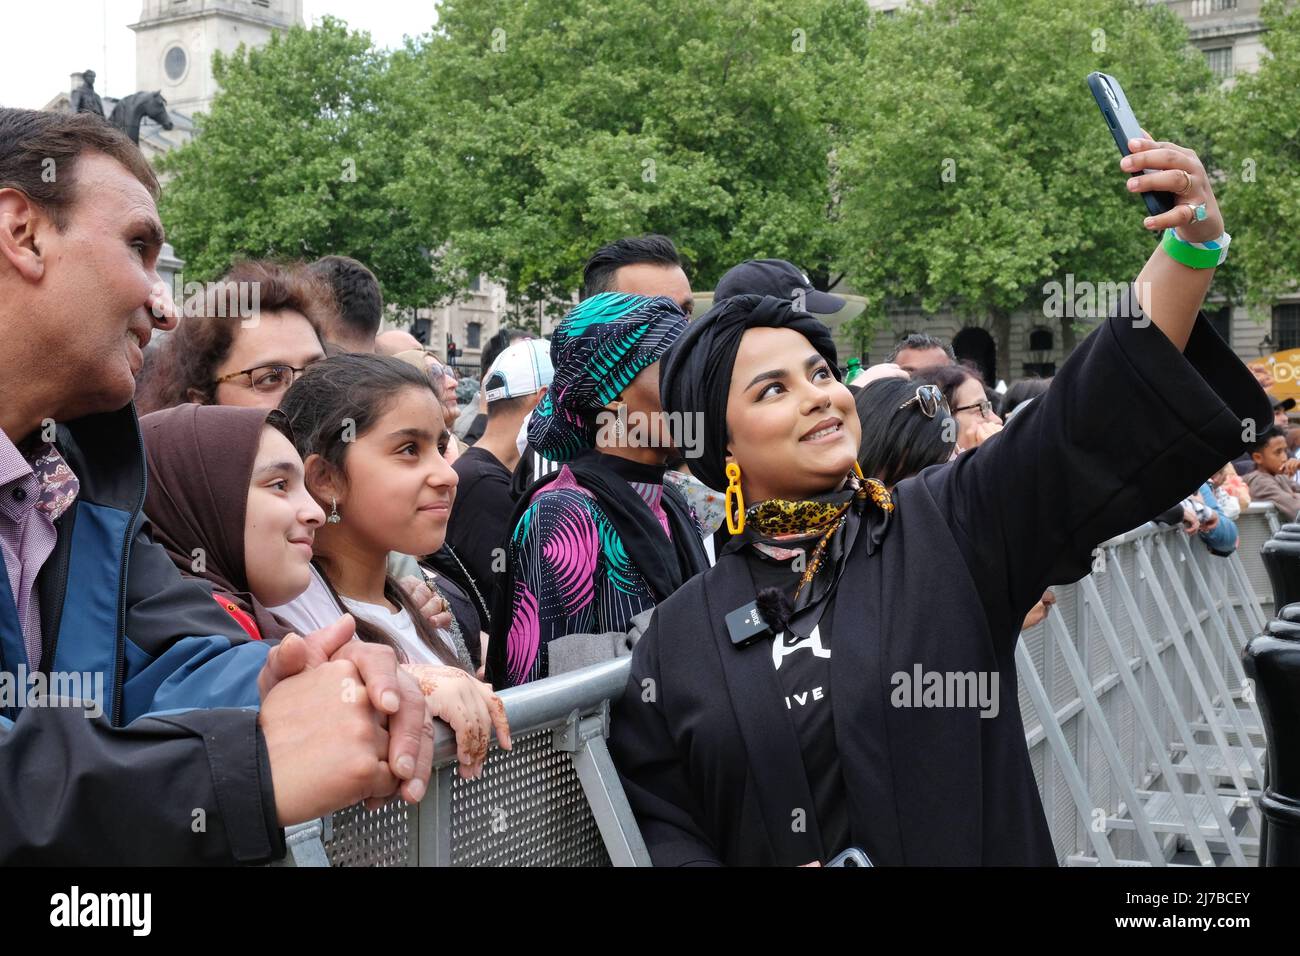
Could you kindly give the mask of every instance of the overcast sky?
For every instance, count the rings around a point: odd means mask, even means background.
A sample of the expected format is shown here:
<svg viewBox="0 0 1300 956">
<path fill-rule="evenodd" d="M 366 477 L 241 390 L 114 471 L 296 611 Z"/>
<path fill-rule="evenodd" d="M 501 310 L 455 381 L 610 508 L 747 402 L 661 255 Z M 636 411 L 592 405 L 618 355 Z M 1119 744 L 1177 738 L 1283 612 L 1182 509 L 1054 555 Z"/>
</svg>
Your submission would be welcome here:
<svg viewBox="0 0 1300 956">
<path fill-rule="evenodd" d="M 0 0 L 0 23 L 7 40 L 5 54 L 0 59 L 0 105 L 38 109 L 70 86 L 70 73 L 90 68 L 97 72 L 96 90 L 116 98 L 135 91 L 135 35 L 127 25 L 138 21 L 144 4 L 137 0 Z M 310 23 L 329 13 L 344 20 L 354 29 L 367 29 L 379 46 L 400 46 L 403 36 L 428 32 L 435 21 L 435 0 L 304 0 L 304 18 Z"/>
</svg>

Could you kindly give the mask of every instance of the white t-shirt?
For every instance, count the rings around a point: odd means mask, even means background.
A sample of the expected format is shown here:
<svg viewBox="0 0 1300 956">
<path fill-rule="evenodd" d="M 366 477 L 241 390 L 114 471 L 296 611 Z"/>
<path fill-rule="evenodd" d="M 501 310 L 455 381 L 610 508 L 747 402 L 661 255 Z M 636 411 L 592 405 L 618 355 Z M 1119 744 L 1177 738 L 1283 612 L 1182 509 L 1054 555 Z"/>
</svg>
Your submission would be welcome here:
<svg viewBox="0 0 1300 956">
<path fill-rule="evenodd" d="M 342 601 L 350 612 L 383 629 L 395 638 L 405 653 L 409 663 L 439 665 L 443 664 L 420 637 L 408 612 L 404 609 L 399 609 L 395 614 L 386 607 L 356 600 L 341 596 Z"/>
<path fill-rule="evenodd" d="M 309 587 L 300 595 L 289 603 L 271 608 L 272 613 L 279 617 L 301 635 L 305 635 L 335 622 L 344 612 L 332 595 L 315 566 L 311 566 Z"/>
<path fill-rule="evenodd" d="M 310 584 L 304 593 L 287 604 L 269 609 L 300 634 L 305 635 L 335 622 L 345 611 L 336 601 L 316 568 L 312 565 Z M 385 607 L 343 597 L 347 612 L 364 618 L 392 635 L 412 663 L 439 665 L 443 663 L 420 638 L 408 613 L 404 610 L 394 613 Z M 451 644 L 444 635 L 444 641 L 450 649 Z"/>
</svg>

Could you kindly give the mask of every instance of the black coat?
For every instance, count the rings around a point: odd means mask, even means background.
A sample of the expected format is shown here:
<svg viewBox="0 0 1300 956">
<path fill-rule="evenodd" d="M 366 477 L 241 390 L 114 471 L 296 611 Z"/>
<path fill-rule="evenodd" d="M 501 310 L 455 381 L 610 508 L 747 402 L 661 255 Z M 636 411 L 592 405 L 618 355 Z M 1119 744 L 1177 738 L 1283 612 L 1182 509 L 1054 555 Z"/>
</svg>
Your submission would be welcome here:
<svg viewBox="0 0 1300 956">
<path fill-rule="evenodd" d="M 1056 858 L 1027 752 L 1018 701 L 1014 650 L 1023 617 L 1047 586 L 1086 575 L 1094 546 L 1141 523 L 1188 494 L 1242 449 L 1243 421 L 1270 422 L 1271 411 L 1262 389 L 1200 316 L 1183 355 L 1153 324 L 1110 318 L 1077 348 L 1045 394 L 981 447 L 896 486 L 894 517 L 874 554 L 869 535 L 859 535 L 834 599 L 830 697 L 853 838 L 878 865 L 1055 865 Z M 767 639 L 740 650 L 731 644 L 723 616 L 755 598 L 742 556 L 728 555 L 658 606 L 649 629 L 634 651 L 630 683 L 614 711 L 610 749 L 656 865 L 703 863 L 796 865 L 826 859 L 793 722 L 783 705 Z M 898 708 L 890 704 L 891 676 L 918 665 L 931 672 L 998 672 L 998 716 L 983 719 L 976 708 Z M 806 812 L 806 831 L 792 825 L 800 809 Z"/>
</svg>

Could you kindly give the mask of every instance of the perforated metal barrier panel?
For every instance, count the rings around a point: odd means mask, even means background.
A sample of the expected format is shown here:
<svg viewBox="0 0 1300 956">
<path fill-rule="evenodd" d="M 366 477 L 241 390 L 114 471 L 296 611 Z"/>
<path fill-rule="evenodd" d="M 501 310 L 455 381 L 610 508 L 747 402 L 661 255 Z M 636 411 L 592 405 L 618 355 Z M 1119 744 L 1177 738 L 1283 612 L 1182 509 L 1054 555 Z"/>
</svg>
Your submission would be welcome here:
<svg viewBox="0 0 1300 956">
<path fill-rule="evenodd" d="M 366 867 L 407 866 L 414 862 L 412 856 L 414 848 L 413 823 L 414 809 L 406 804 L 401 802 L 369 812 L 359 805 L 332 814 L 332 832 L 324 841 L 326 855 L 332 867 Z"/>
<path fill-rule="evenodd" d="M 569 753 L 554 750 L 551 730 L 542 730 L 514 740 L 511 752 L 496 752 L 477 781 L 454 777 L 451 789 L 451 863 L 457 866 L 610 866 L 610 859 Z"/>
</svg>

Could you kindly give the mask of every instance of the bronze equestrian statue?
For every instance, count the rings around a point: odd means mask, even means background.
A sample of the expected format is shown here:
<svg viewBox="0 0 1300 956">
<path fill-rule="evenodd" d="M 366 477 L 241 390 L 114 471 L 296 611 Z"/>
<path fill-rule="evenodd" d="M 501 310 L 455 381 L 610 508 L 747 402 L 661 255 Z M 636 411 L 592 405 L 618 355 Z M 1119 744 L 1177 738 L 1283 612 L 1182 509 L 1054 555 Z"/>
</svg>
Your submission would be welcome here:
<svg viewBox="0 0 1300 956">
<path fill-rule="evenodd" d="M 158 123 L 165 130 L 173 130 L 173 123 L 166 107 L 166 101 L 159 91 L 141 91 L 119 100 L 109 117 L 109 122 L 127 134 L 134 143 L 139 144 L 139 131 L 142 118 L 146 116 Z"/>
</svg>

